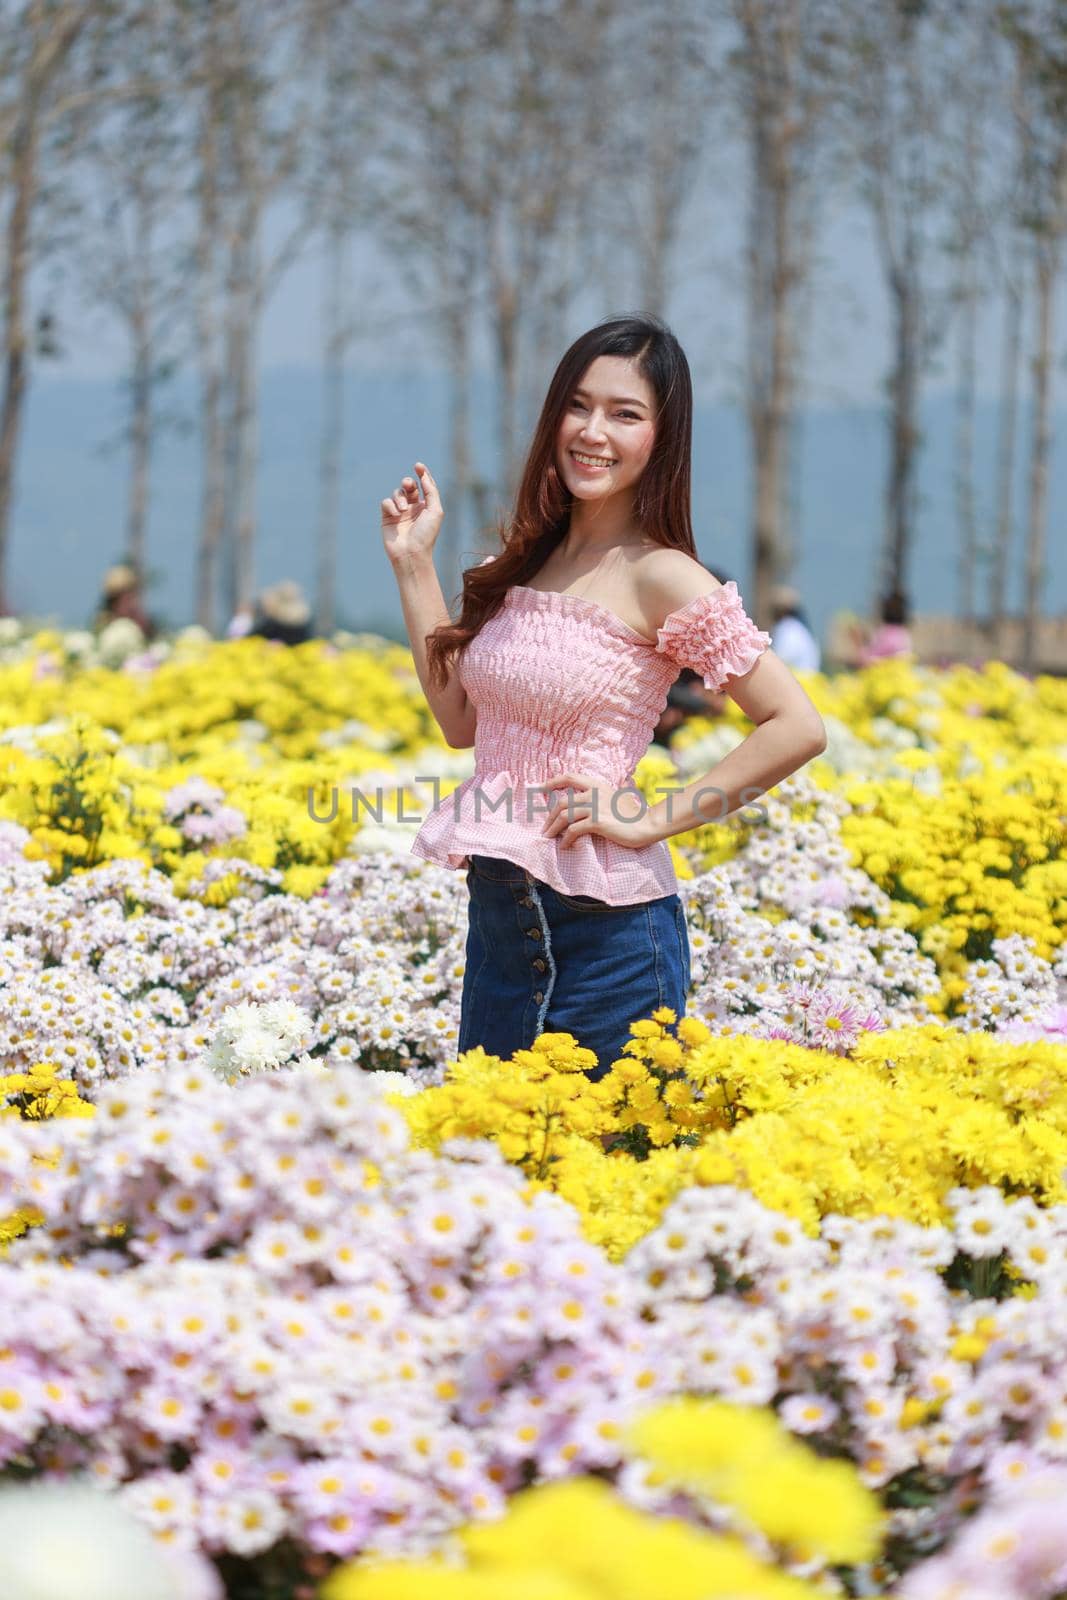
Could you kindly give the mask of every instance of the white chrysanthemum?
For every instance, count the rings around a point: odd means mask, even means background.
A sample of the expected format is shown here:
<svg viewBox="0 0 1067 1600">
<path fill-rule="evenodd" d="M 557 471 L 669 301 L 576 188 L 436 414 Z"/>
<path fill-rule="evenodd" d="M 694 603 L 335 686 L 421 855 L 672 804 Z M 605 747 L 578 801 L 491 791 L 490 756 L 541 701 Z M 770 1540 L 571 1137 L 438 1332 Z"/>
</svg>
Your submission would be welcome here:
<svg viewBox="0 0 1067 1600">
<path fill-rule="evenodd" d="M 261 1067 L 265 1065 L 276 1066 L 289 1054 L 286 1044 L 272 1027 L 262 1024 L 242 1028 L 232 1042 L 230 1047 L 235 1061 L 241 1069 Z"/>
<path fill-rule="evenodd" d="M 403 1072 L 382 1069 L 374 1073 L 374 1080 L 375 1086 L 384 1092 L 401 1094 L 407 1097 L 418 1094 L 422 1088 L 421 1084 Z"/>
<path fill-rule="evenodd" d="M 312 1019 L 306 1010 L 291 1001 L 279 1000 L 268 1004 L 261 1008 L 261 1021 L 264 1026 L 273 1029 L 280 1035 L 289 1049 L 295 1048 L 307 1035 L 312 1029 Z"/>
<path fill-rule="evenodd" d="M 232 1081 L 238 1074 L 238 1068 L 230 1046 L 224 1040 L 216 1039 L 202 1057 L 203 1064 L 210 1070 L 221 1078 Z"/>
<path fill-rule="evenodd" d="M 289 1069 L 303 1075 L 320 1076 L 329 1074 L 331 1069 L 327 1062 L 320 1058 L 315 1058 L 306 1052 L 288 1063 Z"/>
<path fill-rule="evenodd" d="M 86 1482 L 52 1483 L 40 1481 L 0 1488 L 0 1592 L 6 1600 L 193 1600 L 192 1592 L 181 1583 L 174 1568 L 162 1560 L 160 1547 L 148 1529 L 115 1498 Z"/>
<path fill-rule="evenodd" d="M 959 1247 L 974 1258 L 993 1258 L 1012 1243 L 1015 1231 L 1000 1192 L 988 1187 L 973 1191 L 953 1190 L 947 1200 L 955 1212 L 954 1231 Z"/>
</svg>

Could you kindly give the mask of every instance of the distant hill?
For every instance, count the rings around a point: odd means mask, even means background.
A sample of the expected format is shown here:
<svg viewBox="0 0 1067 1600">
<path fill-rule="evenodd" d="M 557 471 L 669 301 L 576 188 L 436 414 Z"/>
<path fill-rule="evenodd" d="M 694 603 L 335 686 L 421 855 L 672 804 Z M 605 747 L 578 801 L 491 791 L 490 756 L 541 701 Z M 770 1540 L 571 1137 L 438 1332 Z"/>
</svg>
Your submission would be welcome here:
<svg viewBox="0 0 1067 1600">
<path fill-rule="evenodd" d="M 27 429 L 20 461 L 10 577 L 13 604 L 22 612 L 53 613 L 68 627 L 85 624 L 94 610 L 101 572 L 124 551 L 126 475 L 123 451 L 101 452 L 101 442 L 114 437 L 120 420 L 116 385 L 37 375 L 30 392 Z M 395 583 L 381 547 L 377 504 L 418 457 L 427 461 L 443 486 L 447 481 L 447 390 L 441 374 L 353 373 L 348 380 L 338 612 L 342 624 L 405 636 Z M 795 577 L 816 630 L 823 633 L 831 613 L 843 607 L 867 610 L 881 537 L 886 427 L 880 411 L 871 409 L 809 410 L 801 421 L 791 481 L 799 556 Z M 314 369 L 272 370 L 263 376 L 257 585 L 293 575 L 312 594 L 320 389 Z M 750 577 L 746 553 L 750 470 L 748 441 L 740 411 L 724 405 L 697 406 L 694 431 L 693 518 L 701 557 L 736 578 L 743 594 Z M 198 507 L 198 449 L 192 432 L 162 439 L 154 472 L 148 564 L 162 575 L 149 591 L 149 608 L 170 626 L 192 620 L 194 555 Z M 912 570 L 912 600 L 920 611 L 953 612 L 957 596 L 952 447 L 954 422 L 951 396 L 938 395 L 925 404 L 919 532 Z M 1067 413 L 1059 412 L 1050 485 L 1046 611 L 1067 611 Z M 978 413 L 979 511 L 991 524 L 994 510 L 995 407 L 986 401 Z M 476 390 L 476 452 L 491 453 L 492 400 L 489 382 Z M 183 378 L 167 398 L 167 409 L 195 417 L 193 384 Z M 1021 554 L 1017 551 L 1008 601 L 1021 606 Z M 1025 463 L 1020 457 L 1018 478 L 1020 514 Z"/>
</svg>

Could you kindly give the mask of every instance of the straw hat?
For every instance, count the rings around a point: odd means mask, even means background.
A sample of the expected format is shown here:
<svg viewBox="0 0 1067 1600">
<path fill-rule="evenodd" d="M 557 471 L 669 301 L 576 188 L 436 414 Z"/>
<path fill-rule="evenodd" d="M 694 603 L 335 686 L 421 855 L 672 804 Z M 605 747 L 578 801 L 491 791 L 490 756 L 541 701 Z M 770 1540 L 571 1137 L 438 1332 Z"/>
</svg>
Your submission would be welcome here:
<svg viewBox="0 0 1067 1600">
<path fill-rule="evenodd" d="M 801 599 L 799 591 L 793 586 L 781 584 L 774 587 L 771 594 L 771 605 L 776 610 L 787 611 L 799 606 Z"/>
<path fill-rule="evenodd" d="M 113 599 L 132 588 L 136 587 L 139 581 L 137 573 L 131 566 L 125 563 L 121 563 L 110 568 L 105 574 L 103 581 L 103 593 L 106 599 Z"/>
<path fill-rule="evenodd" d="M 308 622 L 311 612 L 300 585 L 291 579 L 285 579 L 262 592 L 259 599 L 259 605 L 264 617 L 283 624 L 298 626 Z"/>
</svg>

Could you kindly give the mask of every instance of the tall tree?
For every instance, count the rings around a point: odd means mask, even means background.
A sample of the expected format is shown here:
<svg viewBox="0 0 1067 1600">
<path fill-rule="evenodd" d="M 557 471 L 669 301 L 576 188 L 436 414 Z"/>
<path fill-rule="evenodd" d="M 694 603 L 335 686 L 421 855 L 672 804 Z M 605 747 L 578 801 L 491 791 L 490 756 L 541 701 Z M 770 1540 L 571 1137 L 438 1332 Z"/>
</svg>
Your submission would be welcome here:
<svg viewBox="0 0 1067 1600">
<path fill-rule="evenodd" d="M 438 547 L 442 588 L 447 597 L 458 594 L 465 543 L 492 475 L 487 463 L 475 464 L 471 389 L 474 342 L 485 290 L 481 212 L 487 154 L 479 135 L 479 86 L 486 75 L 484 24 L 479 9 L 453 5 L 444 14 L 437 0 L 402 0 L 387 14 L 375 9 L 365 23 L 371 115 L 370 159 L 364 166 L 375 237 L 407 292 L 411 310 L 404 320 L 423 350 L 428 345 L 440 356 L 445 371 L 448 444 L 446 465 L 435 469 L 445 491 L 446 517 Z M 417 95 L 406 92 L 412 82 L 420 84 Z M 396 335 L 403 340 L 404 328 L 394 324 Z"/>
<path fill-rule="evenodd" d="M 368 73 L 362 7 L 351 0 L 306 0 L 305 17 L 308 68 L 315 82 L 307 197 L 308 208 L 322 250 L 321 347 L 321 404 L 316 545 L 315 612 L 319 631 L 330 634 L 337 623 L 337 583 L 346 362 L 360 326 L 354 295 L 352 245 L 358 227 L 368 224 L 368 192 L 362 176 L 373 129 L 365 94 Z"/>
<path fill-rule="evenodd" d="M 955 501 L 958 549 L 958 612 L 968 624 L 978 618 L 979 563 L 989 548 L 981 536 L 975 477 L 975 442 L 980 312 L 992 288 L 997 261 L 998 226 L 1003 204 L 1002 130 L 1008 119 L 1008 107 L 1001 89 L 1004 55 L 996 24 L 994 0 L 977 0 L 955 23 L 946 40 L 948 59 L 946 136 L 943 145 L 944 186 L 948 212 L 948 250 L 955 315 Z"/>
<path fill-rule="evenodd" d="M 997 405 L 996 493 L 992 508 L 995 521 L 991 530 L 985 625 L 988 645 L 999 654 L 1006 649 L 1006 623 L 1009 610 L 1009 581 L 1014 547 L 1016 452 L 1023 325 L 1026 290 L 1026 252 L 1020 200 L 1029 186 L 1027 148 L 1021 111 L 1022 59 L 1008 37 L 1001 41 L 1008 56 L 1009 112 L 1002 165 L 1004 172 L 1000 225 L 991 236 L 996 246 L 996 270 L 1001 303 L 1001 337 L 1000 378 Z"/>
<path fill-rule="evenodd" d="M 193 201 L 196 218 L 190 277 L 195 353 L 199 389 L 200 473 L 200 507 L 196 549 L 195 600 L 197 623 L 209 632 L 214 631 L 225 512 L 225 412 L 224 363 L 221 322 L 223 253 L 220 222 L 222 203 L 222 163 L 221 140 L 223 78 L 218 69 L 218 13 L 208 6 L 200 15 L 194 13 L 182 38 L 186 77 L 190 85 L 199 77 L 191 94 L 193 125 Z"/>
<path fill-rule="evenodd" d="M 171 82 L 170 32 L 161 9 L 151 7 L 138 14 L 113 17 L 107 71 L 120 75 L 148 74 L 144 91 L 102 108 L 79 153 L 78 268 L 92 296 L 116 316 L 129 348 L 124 432 L 129 448 L 126 552 L 143 571 L 145 565 L 152 448 L 160 420 L 157 392 L 178 359 L 180 284 L 176 249 L 183 143 L 179 97 L 166 86 Z"/>
<path fill-rule="evenodd" d="M 787 515 L 789 447 L 801 378 L 802 358 L 798 312 L 811 265 L 832 123 L 829 112 L 834 86 L 834 14 L 823 0 L 730 0 L 729 8 L 739 36 L 731 60 L 736 99 L 740 111 L 748 161 L 746 269 L 747 406 L 753 477 L 752 545 L 754 610 L 765 626 L 770 621 L 770 587 L 789 573 L 794 561 L 793 537 Z"/>
<path fill-rule="evenodd" d="M 716 100 L 722 88 L 721 65 L 714 53 L 713 32 L 706 9 L 698 0 L 666 0 L 654 17 L 640 4 L 619 8 L 620 35 L 611 60 L 623 134 L 613 166 L 612 185 L 621 196 L 620 219 L 626 231 L 616 242 L 628 246 L 636 260 L 640 308 L 665 317 L 672 280 L 674 257 L 680 234 L 683 210 L 705 149 Z"/>
<path fill-rule="evenodd" d="M 945 32 L 949 0 L 887 0 L 877 7 L 858 0 L 847 10 L 853 68 L 842 80 L 852 111 L 862 191 L 871 211 L 889 298 L 892 348 L 888 382 L 889 462 L 885 494 L 885 530 L 878 577 L 878 594 L 907 587 L 917 516 L 917 477 L 921 441 L 920 406 L 923 380 L 949 322 L 949 298 L 934 284 L 935 240 L 941 198 L 939 151 L 944 134 L 945 84 Z"/>
<path fill-rule="evenodd" d="M 265 229 L 272 208 L 296 191 L 307 154 L 313 89 L 301 52 L 303 16 L 284 0 L 192 0 L 183 12 L 183 48 L 190 82 L 198 88 L 195 188 L 199 213 L 194 287 L 203 415 L 204 466 L 197 584 L 199 621 L 210 628 L 215 599 L 211 586 L 221 567 L 223 609 L 228 614 L 253 603 L 259 403 L 259 338 L 264 310 L 275 287 L 311 236 L 312 225 L 305 206 L 290 207 L 281 236 L 267 245 Z"/>
<path fill-rule="evenodd" d="M 543 295 L 570 292 L 565 279 L 560 290 L 558 247 L 564 229 L 584 231 L 593 190 L 602 182 L 596 154 L 609 136 L 608 108 L 603 95 L 603 42 L 612 14 L 611 0 L 564 0 L 547 30 L 541 0 L 494 0 L 484 39 L 492 65 L 478 99 L 478 128 L 484 149 L 483 186 L 478 196 L 478 217 L 485 250 L 490 330 L 495 362 L 501 486 L 505 502 L 514 497 L 522 462 L 520 437 L 522 361 L 530 351 L 526 335 Z"/>
<path fill-rule="evenodd" d="M 1051 388 L 1055 346 L 1056 294 L 1060 285 L 1067 223 L 1067 13 L 1057 0 L 1013 0 L 1001 8 L 1002 23 L 1016 51 L 1019 69 L 1018 118 L 1024 153 L 1023 225 L 1029 244 L 1033 314 L 1033 344 L 1031 356 L 1031 425 L 1026 532 L 1022 668 L 1030 674 L 1037 669 L 1042 592 L 1047 578 L 1046 562 L 1048 469 L 1052 440 Z"/>
<path fill-rule="evenodd" d="M 66 110 L 71 66 L 78 42 L 100 9 L 99 0 L 24 0 L 9 10 L 1 26 L 0 51 L 7 64 L 6 101 L 0 109 L 0 130 L 6 150 L 7 212 L 4 224 L 3 281 L 3 336 L 0 400 L 0 614 L 8 614 L 6 572 L 16 466 L 29 374 L 28 284 L 36 241 L 34 225 L 42 189 L 41 154 L 49 129 Z"/>
</svg>

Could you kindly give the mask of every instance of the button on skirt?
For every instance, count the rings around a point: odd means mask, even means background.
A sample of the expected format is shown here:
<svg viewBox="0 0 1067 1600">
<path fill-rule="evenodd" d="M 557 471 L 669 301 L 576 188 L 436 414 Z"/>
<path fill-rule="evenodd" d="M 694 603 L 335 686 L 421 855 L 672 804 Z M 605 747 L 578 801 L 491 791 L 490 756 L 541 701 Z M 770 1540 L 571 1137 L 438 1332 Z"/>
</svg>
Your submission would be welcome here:
<svg viewBox="0 0 1067 1600">
<path fill-rule="evenodd" d="M 506 1059 L 545 1032 L 566 1032 L 596 1054 L 598 1065 L 588 1074 L 595 1079 L 607 1073 L 630 1037 L 630 1022 L 648 1018 L 660 1007 L 669 1007 L 682 1019 L 690 984 L 690 950 L 684 910 L 677 893 L 637 904 L 614 906 L 590 897 L 564 895 L 509 860 L 471 854 L 466 876 L 470 898 L 458 1052 L 478 1047 Z"/>
</svg>

